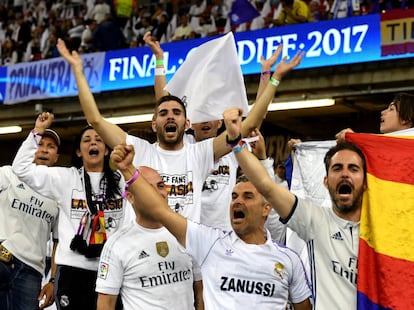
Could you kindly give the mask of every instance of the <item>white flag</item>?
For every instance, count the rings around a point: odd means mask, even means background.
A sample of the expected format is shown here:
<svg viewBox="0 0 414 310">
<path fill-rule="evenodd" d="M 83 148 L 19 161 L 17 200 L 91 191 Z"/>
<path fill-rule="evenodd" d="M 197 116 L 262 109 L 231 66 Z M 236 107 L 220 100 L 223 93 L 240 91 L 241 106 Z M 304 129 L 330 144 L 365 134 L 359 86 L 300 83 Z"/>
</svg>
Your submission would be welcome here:
<svg viewBox="0 0 414 310">
<path fill-rule="evenodd" d="M 247 115 L 248 109 L 246 90 L 234 39 L 233 33 L 231 32 L 223 36 L 205 43 L 196 48 L 186 59 L 176 72 L 167 85 L 165 89 L 170 93 L 180 98 L 184 98 L 187 105 L 187 116 L 192 123 L 199 123 L 214 120 L 222 119 L 222 113 L 228 108 L 237 106 L 243 110 L 243 116 Z"/>
</svg>

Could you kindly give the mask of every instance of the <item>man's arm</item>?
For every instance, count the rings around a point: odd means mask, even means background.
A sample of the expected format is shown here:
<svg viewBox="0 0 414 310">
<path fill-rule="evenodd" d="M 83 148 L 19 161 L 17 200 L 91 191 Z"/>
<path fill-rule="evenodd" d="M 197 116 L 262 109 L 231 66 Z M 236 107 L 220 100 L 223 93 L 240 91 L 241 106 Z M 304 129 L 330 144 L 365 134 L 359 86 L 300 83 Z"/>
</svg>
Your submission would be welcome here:
<svg viewBox="0 0 414 310">
<path fill-rule="evenodd" d="M 163 53 L 164 53 L 160 46 L 159 40 L 158 42 L 153 40 L 150 32 L 146 32 L 143 38 L 145 42 L 151 49 L 156 58 L 156 62 L 155 79 L 154 85 L 155 97 L 157 101 L 164 96 L 169 94 L 165 89 L 167 83 L 165 73 L 165 69 L 163 61 L 164 60 Z M 165 74 L 158 73 L 157 70 L 163 71 Z"/>
<path fill-rule="evenodd" d="M 307 299 L 299 303 L 295 303 L 293 304 L 293 308 L 296 310 L 308 310 L 312 309 L 312 306 L 310 300 L 311 299 Z"/>
<path fill-rule="evenodd" d="M 254 185 L 261 194 L 266 198 L 282 219 L 284 219 L 288 217 L 293 207 L 296 198 L 291 192 L 282 186 L 276 183 L 271 179 L 266 170 L 256 157 L 244 147 L 234 153 L 243 172 Z M 236 139 L 239 135 L 241 131 L 241 115 L 237 119 L 225 117 L 224 119 L 230 141 Z"/>
<path fill-rule="evenodd" d="M 242 127 L 240 131 L 243 137 L 248 136 L 250 132 L 256 128 L 259 128 L 267 112 L 268 107 L 275 95 L 278 83 L 280 82 L 283 76 L 295 67 L 299 65 L 304 55 L 304 52 L 298 52 L 290 62 L 286 62 L 287 56 L 283 57 L 282 61 L 277 65 L 272 75 L 271 80 L 277 82 L 268 83 L 262 93 L 256 101 L 247 117 L 243 122 Z M 230 151 L 230 149 L 226 144 L 226 138 L 227 132 L 225 131 L 214 139 L 213 148 L 214 146 L 214 157 L 215 161 Z M 278 58 L 282 50 L 282 45 L 279 45 L 276 51 L 272 56 L 276 59 Z"/>
<path fill-rule="evenodd" d="M 203 291 L 203 281 L 201 280 L 197 281 L 194 281 L 193 285 L 194 295 L 195 310 L 204 310 Z"/>
<path fill-rule="evenodd" d="M 134 156 L 134 148 L 130 145 L 121 144 L 121 145 L 116 146 L 111 154 L 111 161 L 115 166 L 123 175 L 127 184 L 131 183 L 128 188 L 128 191 L 131 192 L 134 197 L 134 208 L 138 208 L 139 212 L 144 213 L 162 223 L 176 238 L 179 243 L 185 247 L 187 224 L 187 219 L 171 210 L 167 203 L 145 179 L 145 178 L 138 174 L 136 174 L 137 169 L 131 164 Z"/>
<path fill-rule="evenodd" d="M 108 145 L 112 148 L 117 145 L 126 141 L 126 134 L 120 127 L 105 120 L 100 113 L 83 71 L 83 67 L 82 60 L 76 51 L 70 52 L 67 48 L 64 41 L 62 39 L 58 39 L 57 47 L 61 56 L 70 64 L 75 78 L 78 89 L 78 95 L 82 109 L 84 113 L 88 123 L 92 125 L 93 127 L 106 143 Z"/>
<path fill-rule="evenodd" d="M 39 307 L 41 309 L 48 307 L 54 302 L 54 287 L 56 271 L 55 255 L 57 246 L 57 242 L 55 241 L 54 240 L 53 244 L 51 260 L 51 270 L 50 279 L 48 283 L 43 286 L 40 293 L 38 297 L 39 302 L 40 301 L 44 298 L 45 298 L 43 302 Z"/>
<path fill-rule="evenodd" d="M 97 310 L 115 310 L 116 303 L 117 301 L 118 295 L 112 295 L 99 293 L 98 295 L 97 306 Z"/>
</svg>

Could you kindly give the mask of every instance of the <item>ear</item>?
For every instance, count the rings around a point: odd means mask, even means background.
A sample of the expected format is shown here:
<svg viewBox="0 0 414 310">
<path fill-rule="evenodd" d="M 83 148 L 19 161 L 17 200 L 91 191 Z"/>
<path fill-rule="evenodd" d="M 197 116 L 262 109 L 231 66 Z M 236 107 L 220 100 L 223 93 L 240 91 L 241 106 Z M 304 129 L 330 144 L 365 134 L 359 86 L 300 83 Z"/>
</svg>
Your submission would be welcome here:
<svg viewBox="0 0 414 310">
<path fill-rule="evenodd" d="M 82 157 L 81 152 L 78 148 L 76 151 L 76 155 L 80 158 Z"/>
<path fill-rule="evenodd" d="M 220 129 L 222 127 L 223 121 L 224 120 L 219 120 L 217 123 L 217 129 Z"/>
<path fill-rule="evenodd" d="M 268 202 L 266 202 L 263 207 L 262 217 L 263 216 L 267 218 L 270 213 L 272 209 L 272 208 L 271 204 Z"/>
<path fill-rule="evenodd" d="M 109 151 L 107 147 L 106 146 L 104 155 L 107 156 L 109 153 Z"/>
<path fill-rule="evenodd" d="M 157 132 L 156 127 L 156 123 L 155 119 L 153 119 L 151 125 L 153 132 L 156 133 Z"/>
<path fill-rule="evenodd" d="M 323 182 L 325 187 L 328 188 L 328 185 L 327 176 L 325 176 Z"/>
<path fill-rule="evenodd" d="M 54 164 L 58 161 L 59 157 L 59 154 L 57 154 L 56 159 L 55 158 Z"/>
<path fill-rule="evenodd" d="M 186 130 L 190 128 L 191 126 L 190 120 L 187 118 L 185 124 L 185 128 Z"/>
</svg>

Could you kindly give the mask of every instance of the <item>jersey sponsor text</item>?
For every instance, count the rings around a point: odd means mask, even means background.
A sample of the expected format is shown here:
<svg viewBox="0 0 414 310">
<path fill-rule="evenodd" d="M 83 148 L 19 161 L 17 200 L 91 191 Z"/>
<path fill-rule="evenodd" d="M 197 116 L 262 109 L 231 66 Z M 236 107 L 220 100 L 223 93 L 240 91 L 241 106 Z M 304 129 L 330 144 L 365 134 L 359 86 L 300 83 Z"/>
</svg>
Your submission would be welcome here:
<svg viewBox="0 0 414 310">
<path fill-rule="evenodd" d="M 33 196 L 32 196 L 29 203 L 26 203 L 16 198 L 14 198 L 11 204 L 12 209 L 16 209 L 25 213 L 41 219 L 47 221 L 45 222 L 50 223 L 54 221 L 54 216 L 45 210 L 41 209 L 42 206 L 44 202 Z"/>
<path fill-rule="evenodd" d="M 220 289 L 223 291 L 230 291 L 242 293 L 254 294 L 261 295 L 267 297 L 272 297 L 274 293 L 275 289 L 275 284 L 271 283 L 266 283 L 258 281 L 252 281 L 243 279 L 239 279 L 226 277 L 221 277 L 222 283 L 221 281 Z"/>
</svg>

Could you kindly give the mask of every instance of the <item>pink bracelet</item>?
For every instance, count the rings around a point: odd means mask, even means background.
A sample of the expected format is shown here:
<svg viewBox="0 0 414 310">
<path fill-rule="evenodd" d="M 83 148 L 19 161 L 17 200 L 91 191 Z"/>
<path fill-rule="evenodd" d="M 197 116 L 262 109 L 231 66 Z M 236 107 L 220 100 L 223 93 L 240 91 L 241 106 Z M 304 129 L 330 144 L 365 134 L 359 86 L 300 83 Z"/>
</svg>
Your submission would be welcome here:
<svg viewBox="0 0 414 310">
<path fill-rule="evenodd" d="M 33 130 L 35 129 L 32 129 L 31 132 L 34 136 L 42 136 L 43 134 L 42 133 L 38 133 Z"/>
<path fill-rule="evenodd" d="M 270 76 L 271 72 L 270 70 L 265 70 L 267 71 L 263 71 L 261 74 L 261 79 L 264 80 L 264 76 L 268 74 L 269 74 Z"/>
<path fill-rule="evenodd" d="M 135 182 L 138 177 L 140 173 L 138 169 L 136 169 L 133 176 L 132 176 L 130 180 L 126 181 L 125 182 L 125 189 L 122 195 L 123 198 L 125 198 L 127 193 L 127 191 L 130 185 Z"/>
</svg>

